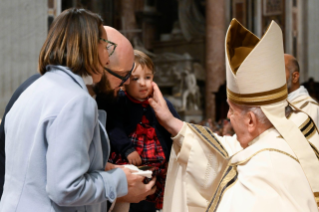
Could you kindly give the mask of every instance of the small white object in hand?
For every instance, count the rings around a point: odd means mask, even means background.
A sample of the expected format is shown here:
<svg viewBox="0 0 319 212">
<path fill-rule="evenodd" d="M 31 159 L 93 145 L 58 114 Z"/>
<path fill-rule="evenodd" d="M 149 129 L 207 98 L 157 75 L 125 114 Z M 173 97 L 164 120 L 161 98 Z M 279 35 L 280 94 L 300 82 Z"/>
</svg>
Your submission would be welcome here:
<svg viewBox="0 0 319 212">
<path fill-rule="evenodd" d="M 152 178 L 152 171 L 148 170 L 144 170 L 146 171 L 138 169 L 139 168 L 134 165 L 130 164 L 125 164 L 127 165 L 122 165 L 125 167 L 133 171 L 137 171 L 132 173 L 135 174 L 149 178 Z"/>
</svg>

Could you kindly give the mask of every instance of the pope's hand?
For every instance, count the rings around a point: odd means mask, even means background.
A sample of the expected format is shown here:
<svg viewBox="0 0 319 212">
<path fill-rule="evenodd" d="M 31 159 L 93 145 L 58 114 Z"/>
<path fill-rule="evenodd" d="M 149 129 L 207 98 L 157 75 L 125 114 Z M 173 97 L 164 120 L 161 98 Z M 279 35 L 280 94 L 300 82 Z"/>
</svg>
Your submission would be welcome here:
<svg viewBox="0 0 319 212">
<path fill-rule="evenodd" d="M 180 120 L 174 117 L 170 111 L 164 98 L 156 83 L 152 82 L 153 90 L 153 96 L 148 100 L 150 105 L 153 109 L 156 115 L 158 122 L 173 136 L 177 134 L 183 126 L 183 122 Z"/>
</svg>

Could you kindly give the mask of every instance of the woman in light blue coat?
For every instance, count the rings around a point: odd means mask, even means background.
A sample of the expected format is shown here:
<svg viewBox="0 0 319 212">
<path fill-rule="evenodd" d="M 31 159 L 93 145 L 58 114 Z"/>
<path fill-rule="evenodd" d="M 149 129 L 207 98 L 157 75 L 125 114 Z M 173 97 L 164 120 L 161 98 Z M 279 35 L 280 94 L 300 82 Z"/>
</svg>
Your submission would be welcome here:
<svg viewBox="0 0 319 212">
<path fill-rule="evenodd" d="M 6 117 L 5 129 L 6 139 L 6 169 L 4 191 L 0 206 L 0 212 L 49 212 L 53 211 L 64 212 L 86 211 L 93 212 L 106 212 L 106 200 L 113 201 L 118 197 L 126 195 L 128 191 L 128 181 L 131 174 L 125 169 L 114 169 L 108 172 L 104 171 L 109 152 L 109 145 L 106 133 L 98 118 L 106 118 L 105 114 L 99 114 L 95 100 L 89 95 L 83 78 L 89 78 L 95 83 L 99 82 L 109 61 L 109 51 L 115 48 L 110 48 L 101 18 L 97 15 L 82 9 L 69 9 L 60 14 L 53 23 L 40 53 L 39 62 L 39 71 L 43 76 L 31 85 L 17 100 Z"/>
</svg>

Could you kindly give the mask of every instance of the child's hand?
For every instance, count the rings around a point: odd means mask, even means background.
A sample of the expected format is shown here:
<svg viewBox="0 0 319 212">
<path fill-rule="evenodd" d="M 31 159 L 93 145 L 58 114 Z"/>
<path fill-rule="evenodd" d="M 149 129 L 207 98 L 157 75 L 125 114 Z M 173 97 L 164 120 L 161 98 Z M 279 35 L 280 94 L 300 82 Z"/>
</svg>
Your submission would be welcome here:
<svg viewBox="0 0 319 212">
<path fill-rule="evenodd" d="M 142 162 L 141 158 L 137 152 L 138 151 L 134 151 L 128 155 L 127 158 L 130 164 L 132 164 L 137 166 L 142 164 Z"/>
</svg>

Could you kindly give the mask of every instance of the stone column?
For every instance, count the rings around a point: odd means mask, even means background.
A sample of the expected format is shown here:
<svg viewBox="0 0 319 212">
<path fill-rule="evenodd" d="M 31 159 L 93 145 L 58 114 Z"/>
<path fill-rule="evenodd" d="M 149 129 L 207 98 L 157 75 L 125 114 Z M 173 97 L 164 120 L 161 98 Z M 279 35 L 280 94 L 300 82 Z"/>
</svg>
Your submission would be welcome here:
<svg viewBox="0 0 319 212">
<path fill-rule="evenodd" d="M 225 0 L 206 0 L 206 92 L 205 96 L 206 104 L 206 118 L 212 118 L 212 120 L 215 120 L 216 114 L 215 93 L 218 92 L 219 87 L 225 82 L 226 75 L 225 74 L 225 61 L 224 42 L 226 29 L 225 24 Z"/>
<path fill-rule="evenodd" d="M 313 0 L 307 0 L 309 1 L 305 1 L 308 3 L 306 12 L 307 22 L 302 23 L 307 26 L 307 33 L 305 38 L 307 42 L 307 52 L 308 50 L 307 57 L 307 62 L 308 74 L 306 79 L 304 80 L 308 81 L 308 77 L 313 77 L 316 82 L 318 82 L 319 80 L 319 72 L 318 74 L 319 66 L 319 62 L 318 58 L 319 50 L 319 42 L 318 44 L 319 30 L 318 26 L 319 20 L 319 1 Z"/>
<path fill-rule="evenodd" d="M 136 32 L 132 32 L 132 30 L 136 30 L 137 28 L 136 20 L 135 15 L 135 1 L 133 0 L 121 0 L 121 21 L 123 33 L 129 40 L 132 40 L 133 37 L 136 36 Z"/>
<path fill-rule="evenodd" d="M 47 35 L 48 15 L 48 1 L 38 0 L 1 0 L 0 3 L 0 60 L 1 67 L 0 74 L 0 120 L 2 117 L 6 106 L 14 91 L 29 77 L 37 72 L 38 61 L 39 53 Z"/>
</svg>

